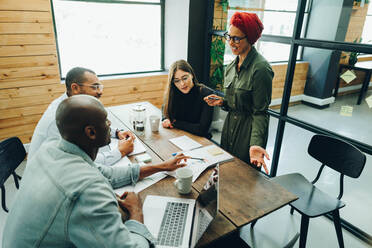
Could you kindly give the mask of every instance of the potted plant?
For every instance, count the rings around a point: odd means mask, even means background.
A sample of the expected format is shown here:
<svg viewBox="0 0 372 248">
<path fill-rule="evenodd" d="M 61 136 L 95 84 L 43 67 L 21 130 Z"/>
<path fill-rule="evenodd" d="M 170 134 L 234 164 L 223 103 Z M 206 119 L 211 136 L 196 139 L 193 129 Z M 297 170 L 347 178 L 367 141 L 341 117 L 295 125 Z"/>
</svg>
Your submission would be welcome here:
<svg viewBox="0 0 372 248">
<path fill-rule="evenodd" d="M 357 63 L 358 59 L 358 57 L 360 54 L 360 52 L 349 52 L 341 58 L 344 59 L 348 57 L 348 64 L 352 66 L 353 66 Z M 361 43 L 362 39 L 363 38 L 357 38 L 352 42 L 355 43 Z"/>
</svg>

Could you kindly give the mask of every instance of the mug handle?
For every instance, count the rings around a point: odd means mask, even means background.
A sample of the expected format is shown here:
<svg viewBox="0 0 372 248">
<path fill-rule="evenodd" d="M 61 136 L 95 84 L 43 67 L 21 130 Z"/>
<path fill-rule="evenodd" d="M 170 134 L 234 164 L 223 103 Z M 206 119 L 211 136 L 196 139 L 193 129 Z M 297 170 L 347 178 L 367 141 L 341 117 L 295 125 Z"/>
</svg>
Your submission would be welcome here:
<svg viewBox="0 0 372 248">
<path fill-rule="evenodd" d="M 179 190 L 179 186 L 178 188 L 179 183 L 179 179 L 176 179 L 174 182 L 175 187 Z"/>
</svg>

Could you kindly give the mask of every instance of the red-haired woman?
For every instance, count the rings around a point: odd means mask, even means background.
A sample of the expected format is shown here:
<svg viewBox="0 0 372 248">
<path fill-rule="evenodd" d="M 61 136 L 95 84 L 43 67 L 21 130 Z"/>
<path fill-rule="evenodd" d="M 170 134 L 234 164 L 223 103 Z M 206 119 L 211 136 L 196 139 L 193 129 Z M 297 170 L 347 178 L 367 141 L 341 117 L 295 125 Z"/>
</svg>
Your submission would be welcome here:
<svg viewBox="0 0 372 248">
<path fill-rule="evenodd" d="M 228 112 L 224 125 L 221 138 L 221 147 L 246 162 L 250 164 L 250 147 L 257 146 L 266 147 L 268 136 L 268 130 L 269 118 L 267 110 L 271 101 L 272 81 L 274 74 L 270 65 L 264 57 L 258 53 L 253 45 L 261 35 L 263 29 L 263 25 L 256 14 L 241 12 L 235 12 L 231 19 L 228 32 L 224 35 L 228 41 L 233 54 L 237 56 L 235 60 L 227 66 L 225 73 L 224 84 L 224 89 L 225 97 L 223 98 L 213 94 L 203 99 L 211 106 L 220 106 Z M 263 163 L 256 163 L 258 167 Z"/>
</svg>

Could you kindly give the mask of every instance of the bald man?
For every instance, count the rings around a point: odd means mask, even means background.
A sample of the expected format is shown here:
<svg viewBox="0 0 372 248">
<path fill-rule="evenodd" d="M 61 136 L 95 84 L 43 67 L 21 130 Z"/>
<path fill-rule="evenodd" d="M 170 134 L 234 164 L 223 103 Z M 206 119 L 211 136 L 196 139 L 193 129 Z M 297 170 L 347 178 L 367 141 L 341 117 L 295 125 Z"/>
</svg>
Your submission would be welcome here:
<svg viewBox="0 0 372 248">
<path fill-rule="evenodd" d="M 46 142 L 40 147 L 40 151 L 31 158 L 26 167 L 21 184 L 14 203 L 9 213 L 4 229 L 2 247 L 22 248 L 33 247 L 147 247 L 153 242 L 153 238 L 143 223 L 141 202 L 134 193 L 127 193 L 125 200 L 117 199 L 108 180 L 100 173 L 94 160 L 99 148 L 110 143 L 110 123 L 107 118 L 107 113 L 101 103 L 93 97 L 86 95 L 79 95 L 65 99 L 59 106 L 56 113 L 56 123 L 62 138 L 58 140 L 51 140 Z M 178 168 L 184 166 L 181 162 L 186 157 L 182 155 L 167 161 L 158 166 Z M 118 204 L 129 212 L 129 219 L 123 224 Z M 154 171 L 153 166 L 147 166 L 147 169 L 142 172 L 142 177 Z"/>
</svg>

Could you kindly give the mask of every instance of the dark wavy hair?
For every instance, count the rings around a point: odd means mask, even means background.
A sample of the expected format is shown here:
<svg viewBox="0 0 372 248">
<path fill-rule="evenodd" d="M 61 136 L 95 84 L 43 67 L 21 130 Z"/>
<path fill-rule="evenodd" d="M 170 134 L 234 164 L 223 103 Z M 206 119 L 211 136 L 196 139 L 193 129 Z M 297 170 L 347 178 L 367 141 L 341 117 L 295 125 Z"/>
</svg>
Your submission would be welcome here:
<svg viewBox="0 0 372 248">
<path fill-rule="evenodd" d="M 175 62 L 170 66 L 170 67 L 168 75 L 168 82 L 164 95 L 164 101 L 163 116 L 168 119 L 172 121 L 174 116 L 173 108 L 174 98 L 174 94 L 175 90 L 178 90 L 174 84 L 174 76 L 177 70 L 182 70 L 182 71 L 190 73 L 192 75 L 194 86 L 200 86 L 193 69 L 189 63 L 187 61 L 183 60 L 179 60 Z"/>
</svg>

